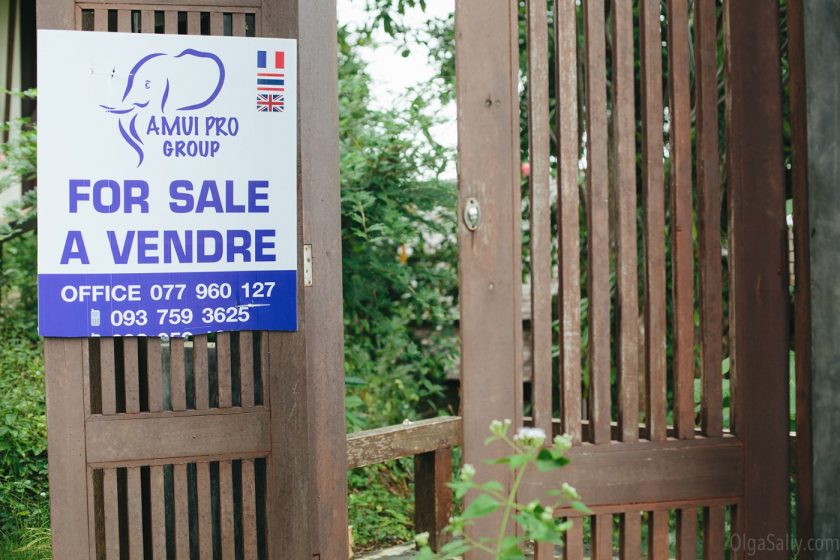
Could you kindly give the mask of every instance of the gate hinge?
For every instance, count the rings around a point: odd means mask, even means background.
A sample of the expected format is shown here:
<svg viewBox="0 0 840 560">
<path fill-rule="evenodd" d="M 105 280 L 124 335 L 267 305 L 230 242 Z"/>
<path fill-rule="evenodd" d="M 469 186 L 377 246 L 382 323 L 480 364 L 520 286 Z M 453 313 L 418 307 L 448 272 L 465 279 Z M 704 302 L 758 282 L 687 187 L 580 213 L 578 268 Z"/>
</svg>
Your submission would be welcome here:
<svg viewBox="0 0 840 560">
<path fill-rule="evenodd" d="M 303 247 L 303 267 L 304 287 L 311 287 L 313 284 L 312 253 L 312 244 L 305 244 Z"/>
</svg>

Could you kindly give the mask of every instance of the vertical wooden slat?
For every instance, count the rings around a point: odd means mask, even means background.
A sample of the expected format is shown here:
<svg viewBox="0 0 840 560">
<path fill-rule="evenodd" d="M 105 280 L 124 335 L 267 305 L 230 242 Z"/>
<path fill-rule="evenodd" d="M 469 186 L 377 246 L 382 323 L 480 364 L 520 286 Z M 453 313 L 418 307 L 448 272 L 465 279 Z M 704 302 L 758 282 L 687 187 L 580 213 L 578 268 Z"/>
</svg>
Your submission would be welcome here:
<svg viewBox="0 0 840 560">
<path fill-rule="evenodd" d="M 253 333 L 248 331 L 239 332 L 239 366 L 241 401 L 241 407 L 250 407 L 254 406 L 254 366 L 253 343 Z"/>
<path fill-rule="evenodd" d="M 207 335 L 196 335 L 193 339 L 193 359 L 194 369 L 196 409 L 203 410 L 209 408 L 209 376 L 208 353 L 208 342 Z"/>
<path fill-rule="evenodd" d="M 789 395 L 787 238 L 782 130 L 783 118 L 780 79 L 780 4 L 766 0 L 758 10 L 753 3 L 728 2 L 723 6 L 726 11 L 727 179 L 731 221 L 730 233 L 731 295 L 730 331 L 734 353 L 732 376 L 735 382 L 733 428 L 744 443 L 744 498 L 737 508 L 740 530 L 746 538 L 765 538 L 769 534 L 784 535 L 789 532 L 789 474 L 787 449 L 789 433 Z M 764 551 L 761 557 L 771 560 L 788 556 L 784 550 Z"/>
<path fill-rule="evenodd" d="M 212 515 L 210 469 L 210 464 L 207 462 L 201 462 L 196 464 L 197 496 L 198 520 L 199 552 L 199 558 L 208 558 L 212 557 L 213 538 L 212 531 Z"/>
<path fill-rule="evenodd" d="M 474 197 L 481 205 L 482 223 L 473 233 L 462 222 L 458 224 L 461 337 L 461 381 L 463 405 L 464 461 L 478 467 L 477 481 L 484 482 L 490 478 L 501 481 L 505 488 L 511 483 L 509 469 L 484 465 L 485 460 L 500 456 L 502 447 L 482 445 L 492 419 L 510 418 L 516 426 L 520 424 L 522 404 L 520 199 L 519 178 L 518 45 L 518 25 L 517 4 L 504 0 L 473 1 L 457 0 L 455 17 L 458 113 L 459 163 L 459 213 L 464 211 L 467 200 Z M 472 538 L 495 536 L 500 518 L 497 513 L 471 528 Z"/>
<path fill-rule="evenodd" d="M 231 358 L 231 348 L 230 333 L 217 333 L 216 346 L 216 358 L 218 377 L 217 375 L 219 390 L 219 408 L 228 408 L 232 406 L 231 381 L 232 383 Z"/>
<path fill-rule="evenodd" d="M 147 339 L 147 372 L 148 392 L 149 412 L 155 412 L 163 410 L 163 387 L 162 364 L 161 341 L 159 337 L 151 337 Z"/>
<path fill-rule="evenodd" d="M 246 34 L 246 27 L 245 14 L 241 12 L 233 13 L 233 36 L 244 37 Z"/>
<path fill-rule="evenodd" d="M 200 11 L 191 10 L 187 12 L 187 33 L 191 35 L 200 35 L 201 31 L 200 22 Z"/>
<path fill-rule="evenodd" d="M 260 363 L 263 406 L 270 406 L 270 385 L 271 379 L 269 365 L 269 334 L 267 331 L 260 334 Z"/>
<path fill-rule="evenodd" d="M 256 489 L 254 467 L 254 463 L 253 459 L 247 459 L 242 461 L 242 506 L 243 542 L 244 560 L 257 560 L 257 533 L 256 510 Z"/>
<path fill-rule="evenodd" d="M 665 559 L 669 558 L 669 512 L 666 510 L 655 511 L 649 512 L 648 525 L 648 557 L 654 560 Z"/>
<path fill-rule="evenodd" d="M 52 539 L 56 558 L 66 551 L 82 551 L 88 549 L 88 515 L 84 512 L 88 502 L 88 480 L 85 455 L 85 417 L 83 389 L 83 345 L 88 342 L 81 339 L 50 339 L 45 339 L 45 352 L 47 427 Z"/>
<path fill-rule="evenodd" d="M 564 560 L 584 560 L 583 529 L 584 518 L 574 518 L 572 527 L 565 533 L 565 541 L 563 549 Z"/>
<path fill-rule="evenodd" d="M 703 532 L 703 560 L 723 560 L 725 556 L 725 506 L 704 507 Z"/>
<path fill-rule="evenodd" d="M 717 64 L 717 6 L 715 0 L 695 0 L 694 11 L 696 119 L 697 125 L 697 200 L 700 307 L 700 354 L 702 385 L 700 412 L 703 435 L 718 438 L 723 432 L 723 390 L 721 372 L 723 345 L 723 302 L 720 224 L 721 201 L 720 180 L 720 157 L 718 151 L 718 87 Z M 704 508 L 703 523 L 703 548 L 705 560 L 723 559 L 725 511 L 723 505 Z"/>
<path fill-rule="evenodd" d="M 717 35 L 716 18 L 716 0 L 695 0 L 695 67 L 698 211 L 698 228 L 701 370 L 702 379 L 701 424 L 704 435 L 712 437 L 721 436 L 723 427 L 722 416 L 722 276 L 720 220 L 721 204 L 718 140 Z"/>
<path fill-rule="evenodd" d="M 167 9 L 164 14 L 164 34 L 178 34 L 178 15 L 177 11 L 171 9 Z"/>
<path fill-rule="evenodd" d="M 138 413 L 140 409 L 139 363 L 138 344 L 138 339 L 135 337 L 125 337 L 123 340 L 123 357 L 125 384 L 126 413 Z"/>
<path fill-rule="evenodd" d="M 111 469 L 104 469 L 103 476 L 103 493 L 105 540 L 105 554 L 106 560 L 120 560 L 120 554 L 119 517 L 118 500 L 117 469 L 109 468 Z"/>
<path fill-rule="evenodd" d="M 224 27 L 224 21 L 222 12 L 211 12 L 210 17 L 210 27 L 211 35 L 215 36 L 219 36 L 223 35 Z"/>
<path fill-rule="evenodd" d="M 531 314 L 532 400 L 533 425 L 551 435 L 552 423 L 552 364 L 551 223 L 551 208 L 549 186 L 549 153 L 548 46 L 547 10 L 544 0 L 528 0 L 527 5 L 527 46 L 528 106 L 530 166 L 530 210 Z"/>
<path fill-rule="evenodd" d="M 620 521 L 619 551 L 621 560 L 639 560 L 641 557 L 641 514 L 638 512 L 628 512 L 621 515 Z"/>
<path fill-rule="evenodd" d="M 429 533 L 429 543 L 433 550 L 439 550 L 441 546 L 447 542 L 447 534 L 444 530 L 452 512 L 452 491 L 447 485 L 452 475 L 452 448 L 445 448 L 417 455 L 414 459 L 415 471 L 415 529 L 417 533 L 425 532 Z"/>
<path fill-rule="evenodd" d="M 633 20 L 632 3 L 619 0 L 612 0 L 613 64 L 613 121 L 614 191 L 616 198 L 616 232 L 617 254 L 616 271 L 617 283 L 618 349 L 619 427 L 622 441 L 637 441 L 639 436 L 639 354 L 637 233 L 636 228 L 636 177 L 635 126 Z"/>
<path fill-rule="evenodd" d="M 589 360 L 590 384 L 589 390 L 590 426 L 590 441 L 599 444 L 609 442 L 611 437 L 610 352 L 609 222 L 607 160 L 607 135 L 604 10 L 598 3 L 588 2 L 584 4 L 584 15 L 587 154 L 587 224 L 589 269 L 587 274 L 589 303 Z"/>
<path fill-rule="evenodd" d="M 232 465 L 232 461 L 219 461 L 219 468 L 220 490 L 219 496 L 220 506 L 221 542 L 221 556 L 222 560 L 233 560 L 235 553 L 234 522 L 233 513 L 233 496 Z"/>
<path fill-rule="evenodd" d="M 579 191 L 578 187 L 579 157 L 577 71 L 577 49 L 576 0 L 557 0 L 555 5 L 557 101 L 558 177 L 558 212 L 559 304 L 561 371 L 561 410 L 563 430 L 577 443 L 581 441 L 581 365 L 579 227 Z"/>
<path fill-rule="evenodd" d="M 87 471 L 88 507 L 87 511 L 88 517 L 87 530 L 88 528 L 88 556 L 89 560 L 100 560 L 101 556 L 100 551 L 104 550 L 103 543 L 98 542 L 103 526 L 102 518 L 103 514 L 101 507 L 97 508 L 97 497 L 101 503 L 102 491 L 101 487 L 97 489 L 97 480 L 101 481 L 101 472 L 88 468 Z M 59 556 L 54 549 L 53 556 Z"/>
<path fill-rule="evenodd" d="M 100 342 L 101 378 L 102 402 L 102 414 L 106 415 L 115 414 L 117 408 L 116 383 L 115 375 L 116 371 L 114 341 L 113 337 L 102 337 Z"/>
<path fill-rule="evenodd" d="M 187 464 L 177 464 L 173 466 L 173 474 L 174 486 L 173 493 L 175 517 L 175 542 L 176 558 L 190 558 L 189 533 L 188 494 Z"/>
<path fill-rule="evenodd" d="M 677 560 L 696 560 L 697 556 L 697 536 L 698 532 L 697 525 L 697 511 L 693 508 L 686 508 L 677 510 L 677 524 L 676 528 L 677 542 Z"/>
<path fill-rule="evenodd" d="M 108 31 L 108 9 L 94 9 L 94 31 L 98 31 L 103 32 Z"/>
<path fill-rule="evenodd" d="M 117 15 L 117 30 L 120 32 L 131 32 L 131 10 L 119 9 Z"/>
<path fill-rule="evenodd" d="M 684 439 L 694 437 L 694 273 L 692 206 L 692 169 L 691 118 L 689 74 L 688 0 L 667 0 L 668 25 L 670 146 L 671 163 L 670 170 L 671 200 L 671 244 L 673 304 L 674 374 L 674 423 L 677 437 Z"/>
<path fill-rule="evenodd" d="M 612 551 L 612 533 L 613 527 L 611 514 L 599 514 L 591 517 L 592 553 L 593 560 L 612 560 L 613 556 Z"/>
<path fill-rule="evenodd" d="M 796 402 L 796 501 L 797 537 L 807 543 L 813 536 L 813 483 L 811 413 L 811 291 L 809 198 L 808 187 L 808 149 L 806 99 L 804 0 L 789 0 L 787 6 L 789 79 L 790 83 L 790 119 L 792 151 L 791 165 L 793 193 L 794 265 L 795 290 L 794 295 L 794 335 Z M 806 549 L 800 553 L 801 560 L 810 560 L 814 555 Z"/>
<path fill-rule="evenodd" d="M 141 475 L 139 467 L 129 467 L 127 470 L 127 505 L 129 556 L 130 560 L 143 560 L 144 556 L 143 533 L 143 517 L 142 500 Z"/>
<path fill-rule="evenodd" d="M 172 409 L 176 411 L 186 410 L 186 386 L 185 371 L 184 338 L 170 338 L 170 389 Z"/>
<path fill-rule="evenodd" d="M 166 546 L 165 517 L 164 484 L 164 468 L 161 466 L 150 466 L 150 523 L 152 543 L 152 552 L 154 560 L 163 560 L 167 559 Z"/>
<path fill-rule="evenodd" d="M 141 11 L 141 32 L 146 33 L 155 33 L 155 18 L 153 10 L 145 9 Z"/>
<path fill-rule="evenodd" d="M 666 436 L 666 413 L 665 312 L 666 308 L 664 215 L 663 130 L 660 7 L 659 0 L 640 0 L 640 34 L 642 133 L 642 171 L 644 206 L 645 274 L 645 310 L 646 401 L 645 413 L 648 436 L 651 440 L 663 440 Z"/>
</svg>

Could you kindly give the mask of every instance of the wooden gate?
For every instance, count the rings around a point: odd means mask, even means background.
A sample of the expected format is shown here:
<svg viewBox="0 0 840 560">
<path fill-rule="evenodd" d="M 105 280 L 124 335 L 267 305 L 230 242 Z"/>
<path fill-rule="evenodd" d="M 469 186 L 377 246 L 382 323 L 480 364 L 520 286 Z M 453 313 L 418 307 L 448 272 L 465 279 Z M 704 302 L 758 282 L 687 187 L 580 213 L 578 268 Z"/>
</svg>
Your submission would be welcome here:
<svg viewBox="0 0 840 560">
<path fill-rule="evenodd" d="M 38 27 L 42 29 L 283 37 L 299 39 L 298 238 L 311 249 L 312 278 L 304 284 L 303 274 L 298 275 L 299 332 L 293 333 L 262 332 L 220 333 L 183 339 L 131 338 L 49 339 L 45 340 L 50 483 L 54 558 L 58 559 L 269 558 L 347 558 L 345 445 L 338 172 L 336 20 L 334 1 L 204 0 L 180 6 L 173 2 L 102 3 L 97 1 L 37 0 Z M 298 270 L 304 270 L 302 249 Z"/>
<path fill-rule="evenodd" d="M 763 1 L 661 0 L 527 0 L 525 20 L 510 0 L 458 0 L 456 7 L 456 53 L 459 126 L 459 209 L 478 204 L 481 220 L 474 232 L 459 220 L 464 461 L 479 467 L 479 479 L 508 477 L 507 470 L 483 464 L 503 450 L 482 445 L 492 419 L 508 418 L 574 437 L 570 466 L 549 475 L 532 475 L 523 488 L 525 502 L 568 480 L 595 513 L 577 521 L 567 537 L 565 558 L 640 558 L 645 548 L 650 558 L 669 559 L 669 538 L 681 559 L 722 558 L 728 549 L 741 558 L 747 539 L 787 538 L 789 513 L 788 446 L 788 297 L 778 1 Z M 527 149 L 520 150 L 520 23 L 524 21 L 526 62 L 521 82 L 527 90 Z M 491 522 L 474 526 L 474 536 L 491 536 Z M 788 550 L 763 551 L 760 558 L 786 558 Z M 520 176 L 520 159 L 530 160 L 529 174 Z M 553 558 L 551 547 L 540 547 L 538 558 Z M 531 352 L 524 369 L 523 348 Z"/>
</svg>

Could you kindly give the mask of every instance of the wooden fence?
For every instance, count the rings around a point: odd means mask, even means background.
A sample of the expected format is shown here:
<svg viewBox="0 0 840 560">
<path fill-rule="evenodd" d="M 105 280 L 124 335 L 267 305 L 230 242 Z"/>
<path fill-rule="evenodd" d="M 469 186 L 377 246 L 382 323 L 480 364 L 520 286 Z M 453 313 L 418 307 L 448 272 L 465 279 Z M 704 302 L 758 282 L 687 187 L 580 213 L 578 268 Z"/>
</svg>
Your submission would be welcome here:
<svg viewBox="0 0 840 560">
<path fill-rule="evenodd" d="M 789 311 L 779 3 L 699 0 L 526 1 L 524 16 L 516 2 L 459 0 L 456 4 L 456 55 L 459 127 L 459 213 L 479 207 L 479 226 L 463 221 L 459 227 L 464 460 L 477 466 L 479 479 L 510 480 L 506 469 L 483 464 L 501 450 L 482 445 L 492 419 L 510 418 L 522 426 L 526 413 L 548 433 L 569 433 L 575 441 L 568 469 L 527 477 L 522 498 L 525 502 L 568 480 L 595 512 L 590 518 L 565 510 L 576 521 L 566 540 L 565 558 L 626 558 L 669 558 L 671 541 L 679 558 L 723 558 L 727 550 L 741 558 L 729 536 L 762 539 L 789 534 L 788 419 Z M 520 298 L 523 279 L 530 286 L 529 335 L 524 343 Z M 801 40 L 801 20 L 792 1 L 787 16 L 792 38 Z M 531 383 L 523 386 L 523 344 L 530 345 Z M 492 536 L 495 519 L 474 526 L 474 537 Z M 800 207 L 797 239 L 805 243 L 808 222 Z M 797 273 L 807 280 L 807 253 L 803 253 Z M 520 86 L 526 90 L 525 119 L 520 120 Z M 553 547 L 540 545 L 536 556 L 552 559 Z M 807 397 L 800 398 L 800 418 L 807 423 Z M 801 177 L 795 187 L 798 207 L 805 191 Z M 807 483 L 810 464 L 803 455 L 801 479 Z M 520 177 L 520 159 L 529 160 L 529 175 Z M 761 558 L 785 558 L 788 551 L 771 551 Z M 807 324 L 797 315 L 797 331 L 806 336 Z M 808 345 L 797 341 L 797 349 L 807 357 Z M 792 46 L 790 67 L 800 54 Z M 791 125 L 801 134 L 802 118 Z"/>
</svg>

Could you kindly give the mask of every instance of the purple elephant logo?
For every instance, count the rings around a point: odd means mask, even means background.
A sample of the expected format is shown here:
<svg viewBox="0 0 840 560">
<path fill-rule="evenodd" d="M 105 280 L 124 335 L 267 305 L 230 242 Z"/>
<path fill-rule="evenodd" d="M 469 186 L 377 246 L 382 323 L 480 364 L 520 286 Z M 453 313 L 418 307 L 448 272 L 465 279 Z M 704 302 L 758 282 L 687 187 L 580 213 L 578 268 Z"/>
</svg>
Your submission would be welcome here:
<svg viewBox="0 0 840 560">
<path fill-rule="evenodd" d="M 205 108 L 213 102 L 219 94 L 225 82 L 225 66 L 216 54 L 190 49 L 186 49 L 175 56 L 164 53 L 152 53 L 141 58 L 130 71 L 125 90 L 119 106 L 100 105 L 106 112 L 117 115 L 119 132 L 128 145 L 138 153 L 138 168 L 144 160 L 143 140 L 137 130 L 138 118 L 145 114 L 158 111 L 163 115 L 170 114 L 187 113 Z"/>
</svg>

